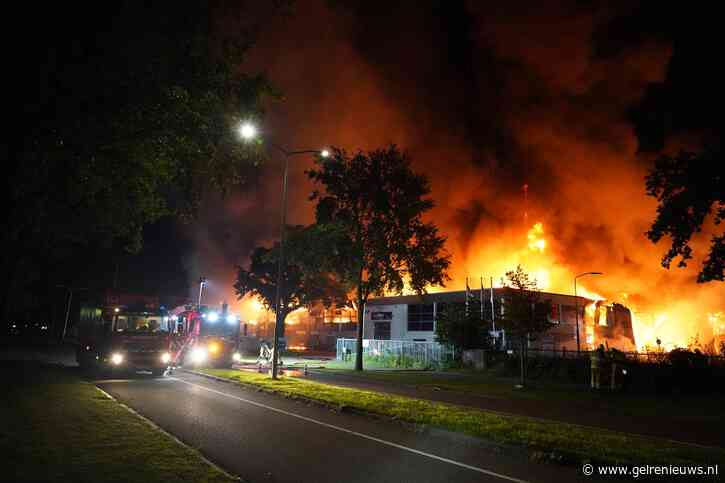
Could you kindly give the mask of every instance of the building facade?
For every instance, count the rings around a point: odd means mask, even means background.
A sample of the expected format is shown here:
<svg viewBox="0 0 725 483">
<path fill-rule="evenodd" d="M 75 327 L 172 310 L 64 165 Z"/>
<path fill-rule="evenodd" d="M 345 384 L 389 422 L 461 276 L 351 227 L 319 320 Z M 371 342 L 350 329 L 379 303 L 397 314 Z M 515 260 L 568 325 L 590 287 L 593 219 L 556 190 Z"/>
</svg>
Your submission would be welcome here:
<svg viewBox="0 0 725 483">
<path fill-rule="evenodd" d="M 583 351 L 602 342 L 610 334 L 616 334 L 618 338 L 623 335 L 625 340 L 607 339 L 608 346 L 629 350 L 630 346 L 624 347 L 629 339 L 634 342 L 631 324 L 631 317 L 627 317 L 629 310 L 617 304 L 617 317 L 595 317 L 591 307 L 595 302 L 587 298 L 555 293 L 541 292 L 541 299 L 550 301 L 553 307 L 548 319 L 554 324 L 549 330 L 531 339 L 528 347 L 543 350 L 577 350 L 577 327 L 580 346 Z M 365 308 L 363 330 L 365 339 L 394 340 L 406 340 L 418 342 L 435 342 L 436 313 L 440 304 L 457 303 L 466 304 L 467 291 L 451 291 L 421 295 L 411 295 L 376 298 L 369 300 Z M 500 302 L 504 296 L 505 289 L 472 290 L 468 292 L 468 301 L 483 302 L 470 305 L 481 312 L 481 319 L 496 336 L 500 343 L 506 346 L 505 334 L 496 327 L 497 310 L 501 310 Z M 599 302 L 596 307 L 604 306 Z M 607 322 L 613 327 L 606 327 Z"/>
</svg>

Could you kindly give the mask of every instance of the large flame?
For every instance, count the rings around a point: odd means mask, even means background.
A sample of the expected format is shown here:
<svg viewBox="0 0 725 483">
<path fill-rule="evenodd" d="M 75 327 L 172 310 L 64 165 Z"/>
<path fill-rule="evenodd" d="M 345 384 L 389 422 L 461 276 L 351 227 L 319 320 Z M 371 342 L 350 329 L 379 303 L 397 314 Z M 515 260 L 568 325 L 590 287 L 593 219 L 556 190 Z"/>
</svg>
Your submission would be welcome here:
<svg viewBox="0 0 725 483">
<path fill-rule="evenodd" d="M 606 320 L 606 308 L 600 305 L 598 318 L 596 302 L 601 301 L 621 303 L 631 309 L 633 330 L 638 350 L 644 351 L 671 350 L 678 347 L 711 351 L 718 350 L 718 340 L 725 335 L 725 312 L 708 312 L 697 306 L 699 301 L 685 298 L 674 300 L 659 300 L 656 304 L 657 295 L 652 293 L 634 294 L 621 291 L 621 281 L 616 275 L 608 276 L 606 267 L 591 267 L 605 272 L 603 276 L 582 277 L 577 280 L 576 294 L 594 301 L 585 310 L 587 344 L 594 345 L 594 320 Z M 506 272 L 519 265 L 536 279 L 540 290 L 574 295 L 574 278 L 578 271 L 566 265 L 565 261 L 547 249 L 558 244 L 555 238 L 547 238 L 544 222 L 538 222 L 526 230 L 519 231 L 519 243 L 504 239 L 487 246 L 481 246 L 481 250 L 469 255 L 467 262 L 467 274 L 470 279 L 478 279 L 473 274 L 484 274 L 495 279 L 499 285 Z M 461 281 L 455 278 L 451 284 L 460 286 Z"/>
</svg>

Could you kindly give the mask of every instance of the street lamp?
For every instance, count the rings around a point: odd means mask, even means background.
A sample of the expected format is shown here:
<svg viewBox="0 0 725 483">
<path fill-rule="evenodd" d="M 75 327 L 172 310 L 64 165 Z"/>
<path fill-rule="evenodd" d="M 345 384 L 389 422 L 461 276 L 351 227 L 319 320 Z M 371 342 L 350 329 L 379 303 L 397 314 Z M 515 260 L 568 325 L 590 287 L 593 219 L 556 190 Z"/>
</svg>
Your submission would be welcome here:
<svg viewBox="0 0 725 483">
<path fill-rule="evenodd" d="M 589 275 L 603 275 L 603 272 L 586 272 L 578 275 L 574 277 L 574 285 L 575 307 L 576 333 L 577 347 L 577 356 L 581 355 L 580 354 L 580 339 L 579 330 L 578 307 L 577 284 L 577 279 L 584 276 Z"/>
<path fill-rule="evenodd" d="M 201 310 L 201 306 L 202 296 L 204 286 L 208 283 L 208 281 L 206 277 L 200 277 L 199 281 L 200 289 L 199 287 L 198 306 L 199 310 Z"/>
<path fill-rule="evenodd" d="M 282 191 L 281 224 L 280 231 L 280 243 L 277 280 L 275 302 L 275 322 L 273 344 L 272 378 L 277 380 L 278 372 L 278 359 L 279 335 L 282 330 L 284 322 L 282 315 L 283 311 L 280 306 L 282 305 L 281 295 L 283 292 L 282 288 L 284 281 L 282 274 L 284 263 L 284 248 L 286 224 L 288 174 L 289 158 L 296 155 L 309 154 L 316 154 L 324 158 L 330 156 L 329 150 L 325 149 L 310 149 L 290 151 L 274 143 L 268 143 L 284 155 L 284 165 Z M 244 122 L 239 126 L 238 131 L 243 140 L 250 141 L 257 136 L 258 130 L 255 125 L 250 122 Z"/>
<path fill-rule="evenodd" d="M 245 122 L 239 125 L 238 131 L 241 137 L 245 140 L 249 141 L 256 137 L 257 133 L 257 129 L 251 122 Z"/>
</svg>

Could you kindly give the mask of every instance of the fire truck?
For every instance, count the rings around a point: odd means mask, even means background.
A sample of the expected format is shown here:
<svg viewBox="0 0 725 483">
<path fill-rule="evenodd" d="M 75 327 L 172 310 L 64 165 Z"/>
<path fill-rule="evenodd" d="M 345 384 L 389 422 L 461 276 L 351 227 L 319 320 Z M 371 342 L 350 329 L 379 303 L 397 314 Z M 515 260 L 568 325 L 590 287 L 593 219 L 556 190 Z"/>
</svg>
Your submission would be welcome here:
<svg viewBox="0 0 725 483">
<path fill-rule="evenodd" d="M 171 340 L 167 315 L 159 303 L 157 297 L 133 294 L 126 294 L 108 291 L 103 297 L 81 304 L 76 351 L 76 359 L 82 369 L 99 370 L 105 373 L 127 372 L 143 370 L 149 371 L 158 376 L 164 374 L 171 362 L 170 344 Z"/>
<path fill-rule="evenodd" d="M 200 367 L 205 366 L 224 368 L 231 368 L 233 363 L 242 360 L 239 350 L 240 340 L 240 320 L 236 315 L 229 312 L 227 304 L 222 304 L 221 310 L 208 306 L 189 305 L 178 307 L 170 312 L 169 319 L 173 327 L 172 362 L 174 366 Z"/>
</svg>

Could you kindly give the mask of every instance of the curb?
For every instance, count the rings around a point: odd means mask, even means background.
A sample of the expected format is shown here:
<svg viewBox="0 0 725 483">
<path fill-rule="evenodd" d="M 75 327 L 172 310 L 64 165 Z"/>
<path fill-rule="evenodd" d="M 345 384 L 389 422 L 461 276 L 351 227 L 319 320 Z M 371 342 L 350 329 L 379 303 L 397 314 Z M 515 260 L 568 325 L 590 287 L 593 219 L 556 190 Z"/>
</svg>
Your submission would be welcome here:
<svg viewBox="0 0 725 483">
<path fill-rule="evenodd" d="M 566 455 L 543 450 L 535 451 L 527 447 L 500 443 L 482 438 L 434 426 L 404 421 L 390 416 L 369 412 L 347 406 L 340 406 L 304 396 L 296 395 L 290 395 L 261 387 L 253 384 L 212 375 L 188 369 L 178 369 L 184 372 L 227 384 L 231 384 L 240 387 L 291 400 L 295 400 L 337 412 L 342 412 L 382 421 L 392 422 L 416 433 L 427 432 L 433 435 L 445 437 L 455 441 L 467 441 L 493 451 L 498 451 L 503 454 L 528 460 L 534 460 L 543 461 L 549 459 L 555 464 L 567 466 L 572 465 L 562 461 Z M 315 381 L 311 381 L 320 384 L 325 384 Z M 546 456 L 542 458 L 542 454 Z"/>
<path fill-rule="evenodd" d="M 172 434 L 165 430 L 149 419 L 139 413 L 132 408 L 116 399 L 116 398 L 98 386 L 94 385 L 95 388 L 103 395 L 107 398 L 113 401 L 124 409 L 138 418 L 154 429 L 164 434 L 178 444 L 186 448 L 196 455 L 205 463 L 229 478 L 241 482 L 245 481 L 238 476 L 232 474 L 225 470 L 202 454 L 199 450 L 193 448 Z"/>
<path fill-rule="evenodd" d="M 254 384 L 181 368 L 182 371 L 209 379 L 246 388 L 287 399 L 301 401 L 338 412 L 344 412 L 374 419 L 394 422 L 416 432 L 427 432 L 459 440 L 463 439 L 476 443 L 485 448 L 528 460 L 568 467 L 579 467 L 583 463 L 604 465 L 617 463 L 610 460 L 595 458 L 587 458 L 569 451 L 542 447 L 502 443 L 440 427 L 404 421 L 388 416 L 370 412 L 346 406 L 341 406 L 299 395 L 287 394 L 258 386 Z M 653 441 L 662 441 L 709 450 L 721 450 L 721 448 L 701 445 L 679 441 L 654 438 L 635 434 L 634 436 Z M 494 414 L 506 417 L 510 416 L 555 424 L 558 421 L 535 418 L 507 413 L 503 413 L 467 406 L 460 407 Z M 397 396 L 395 394 L 372 390 L 350 387 L 348 388 Z M 572 424 L 582 429 L 598 429 L 585 426 Z M 447 405 L 448 403 L 438 401 L 426 400 L 433 403 Z M 319 384 L 327 383 L 311 380 Z M 628 435 L 628 433 L 615 432 L 619 434 Z"/>
</svg>

